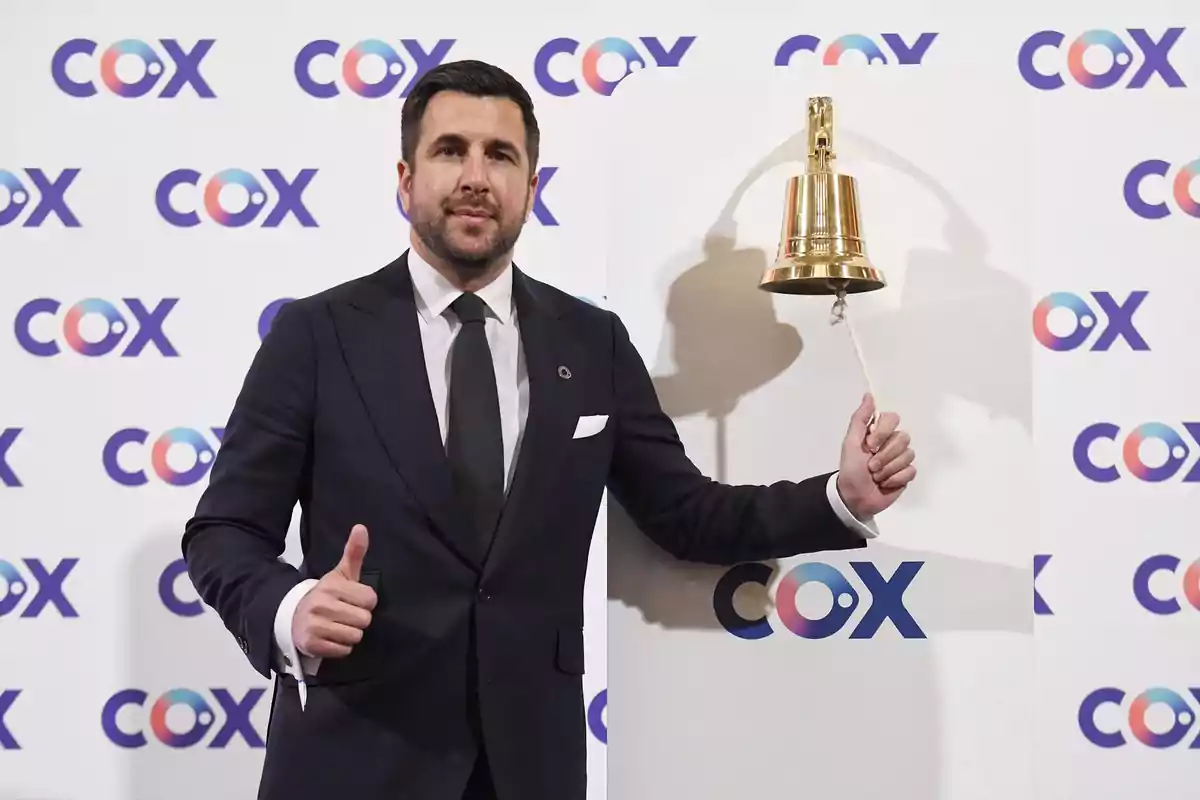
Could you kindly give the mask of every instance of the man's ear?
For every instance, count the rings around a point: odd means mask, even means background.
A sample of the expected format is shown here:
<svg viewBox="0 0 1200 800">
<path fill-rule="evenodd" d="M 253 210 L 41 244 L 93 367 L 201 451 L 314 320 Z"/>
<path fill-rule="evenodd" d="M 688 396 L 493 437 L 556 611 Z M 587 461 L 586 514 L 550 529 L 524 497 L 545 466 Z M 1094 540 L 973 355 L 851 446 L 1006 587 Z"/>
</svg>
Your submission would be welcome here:
<svg viewBox="0 0 1200 800">
<path fill-rule="evenodd" d="M 409 213 L 412 178 L 412 170 L 404 160 L 400 160 L 397 164 L 398 188 L 398 193 L 403 208 L 406 215 Z"/>
<path fill-rule="evenodd" d="M 532 211 L 537 195 L 537 191 L 539 183 L 539 174 L 535 167 L 532 172 L 524 216 L 528 218 Z"/>
</svg>

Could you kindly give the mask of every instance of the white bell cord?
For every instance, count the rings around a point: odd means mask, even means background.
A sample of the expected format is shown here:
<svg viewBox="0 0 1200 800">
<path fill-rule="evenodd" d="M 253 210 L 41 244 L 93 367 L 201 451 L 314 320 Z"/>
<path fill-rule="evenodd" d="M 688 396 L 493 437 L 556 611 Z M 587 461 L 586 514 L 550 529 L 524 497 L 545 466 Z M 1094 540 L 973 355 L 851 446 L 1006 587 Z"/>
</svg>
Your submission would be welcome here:
<svg viewBox="0 0 1200 800">
<path fill-rule="evenodd" d="M 877 418 L 880 405 L 878 396 L 875 391 L 866 363 L 861 346 L 850 318 L 847 314 L 846 291 L 843 289 L 838 291 L 837 296 L 831 311 L 830 325 L 836 325 L 844 322 L 846 326 L 857 357 L 859 365 L 866 382 L 868 390 L 874 399 L 876 409 L 873 413 L 868 427 L 872 426 Z"/>
</svg>

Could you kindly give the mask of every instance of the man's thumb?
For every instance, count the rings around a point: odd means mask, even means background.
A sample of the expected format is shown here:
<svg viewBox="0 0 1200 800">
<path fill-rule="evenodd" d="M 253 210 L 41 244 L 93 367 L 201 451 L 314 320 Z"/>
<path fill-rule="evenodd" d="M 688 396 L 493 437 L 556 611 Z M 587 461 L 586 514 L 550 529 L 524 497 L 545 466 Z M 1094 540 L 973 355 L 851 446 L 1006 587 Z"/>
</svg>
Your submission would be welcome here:
<svg viewBox="0 0 1200 800">
<path fill-rule="evenodd" d="M 357 524 L 352 529 L 344 549 L 343 556 L 336 569 L 343 577 L 355 582 L 359 581 L 363 563 L 368 547 L 368 531 L 364 525 Z"/>
<path fill-rule="evenodd" d="M 864 439 L 868 432 L 868 427 L 875 410 L 874 397 L 869 393 L 865 393 L 860 405 L 852 415 L 848 431 L 849 435 L 856 441 Z"/>
</svg>

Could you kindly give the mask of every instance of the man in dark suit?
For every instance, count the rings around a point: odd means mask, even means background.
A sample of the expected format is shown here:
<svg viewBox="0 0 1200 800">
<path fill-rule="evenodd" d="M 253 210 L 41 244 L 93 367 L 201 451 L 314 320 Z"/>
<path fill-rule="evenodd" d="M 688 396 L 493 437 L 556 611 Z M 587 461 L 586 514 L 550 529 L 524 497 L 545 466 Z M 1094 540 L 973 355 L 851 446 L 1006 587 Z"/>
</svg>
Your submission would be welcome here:
<svg viewBox="0 0 1200 800">
<path fill-rule="evenodd" d="M 539 135 L 530 97 L 510 75 L 485 63 L 465 61 L 442 65 L 424 76 L 403 104 L 399 193 L 411 222 L 411 249 L 380 270 L 283 307 L 247 373 L 205 491 L 181 541 L 190 576 L 203 600 L 215 609 L 259 674 L 276 679 L 259 797 L 268 800 L 485 800 L 584 800 L 586 781 L 582 594 L 592 531 L 606 486 L 651 539 L 680 559 L 721 564 L 859 547 L 874 534 L 872 517 L 892 504 L 915 475 L 912 451 L 894 413 L 875 415 L 869 395 L 851 417 L 837 472 L 764 486 L 718 484 L 702 475 L 689 459 L 620 318 L 527 276 L 510 262 L 513 247 L 533 204 Z M 300 503 L 301 568 L 280 561 L 293 508 Z"/>
</svg>

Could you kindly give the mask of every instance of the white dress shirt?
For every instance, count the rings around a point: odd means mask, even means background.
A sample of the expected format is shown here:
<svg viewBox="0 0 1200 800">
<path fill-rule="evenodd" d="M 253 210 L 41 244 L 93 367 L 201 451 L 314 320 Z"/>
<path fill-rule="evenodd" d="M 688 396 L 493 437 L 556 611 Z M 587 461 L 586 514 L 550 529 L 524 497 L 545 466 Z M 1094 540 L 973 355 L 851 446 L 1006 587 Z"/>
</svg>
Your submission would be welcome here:
<svg viewBox="0 0 1200 800">
<path fill-rule="evenodd" d="M 524 431 L 529 405 L 529 388 L 515 305 L 512 298 L 513 272 L 510 265 L 496 280 L 476 293 L 486 304 L 485 334 L 494 360 L 502 425 L 506 492 L 509 487 Z M 449 306 L 462 292 L 410 248 L 408 259 L 429 383 L 438 419 L 443 445 L 446 441 L 451 347 L 461 324 Z M 302 581 L 285 596 L 275 618 L 274 633 L 280 656 L 279 670 L 298 679 L 302 708 L 306 699 L 304 676 L 316 674 L 320 664 L 320 658 L 306 656 L 298 652 L 291 638 L 292 619 L 299 601 L 319 580 L 314 578 Z M 827 482 L 826 491 L 830 503 L 842 522 L 866 538 L 875 538 L 879 533 L 873 520 L 860 521 L 849 512 L 837 491 L 835 472 Z"/>
</svg>

